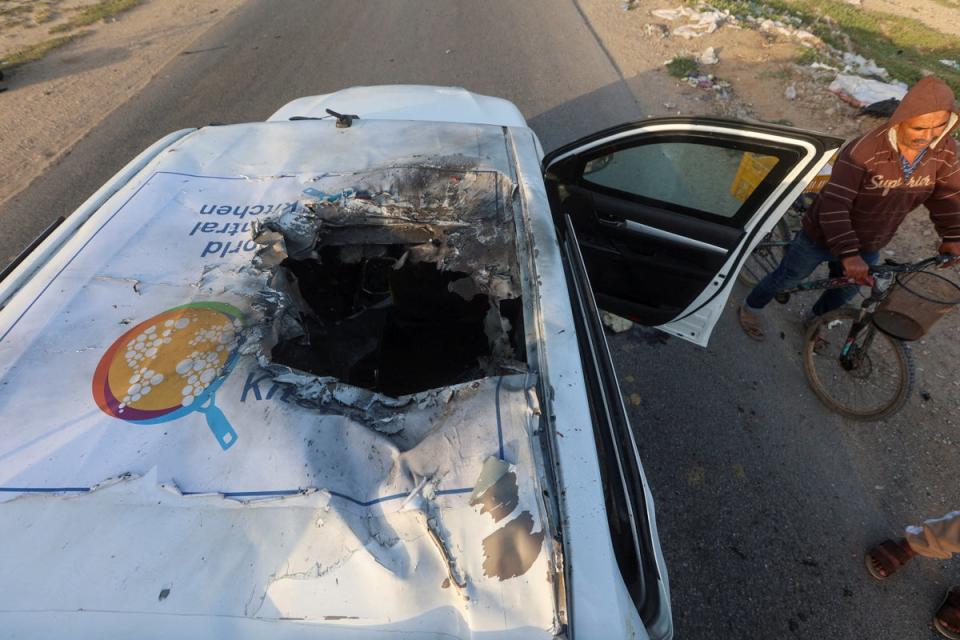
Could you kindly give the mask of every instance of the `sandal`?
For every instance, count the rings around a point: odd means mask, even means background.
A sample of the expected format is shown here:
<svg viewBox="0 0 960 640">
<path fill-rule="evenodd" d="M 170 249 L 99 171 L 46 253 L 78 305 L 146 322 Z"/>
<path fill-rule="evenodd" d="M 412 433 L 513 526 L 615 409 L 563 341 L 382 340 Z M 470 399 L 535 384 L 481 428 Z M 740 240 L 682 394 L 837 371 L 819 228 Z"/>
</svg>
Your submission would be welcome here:
<svg viewBox="0 0 960 640">
<path fill-rule="evenodd" d="M 738 316 L 740 325 L 745 333 L 751 338 L 758 341 L 763 341 L 765 338 L 761 320 L 758 316 L 746 310 L 744 306 L 738 307 Z"/>
<path fill-rule="evenodd" d="M 934 617 L 933 622 L 935 628 L 941 635 L 952 640 L 960 640 L 960 586 L 954 586 L 947 593 L 943 602 Z"/>
<path fill-rule="evenodd" d="M 915 555 L 904 538 L 898 540 L 886 540 L 876 545 L 867 551 L 865 555 L 865 565 L 868 572 L 877 580 L 884 580 L 897 571 Z"/>
</svg>

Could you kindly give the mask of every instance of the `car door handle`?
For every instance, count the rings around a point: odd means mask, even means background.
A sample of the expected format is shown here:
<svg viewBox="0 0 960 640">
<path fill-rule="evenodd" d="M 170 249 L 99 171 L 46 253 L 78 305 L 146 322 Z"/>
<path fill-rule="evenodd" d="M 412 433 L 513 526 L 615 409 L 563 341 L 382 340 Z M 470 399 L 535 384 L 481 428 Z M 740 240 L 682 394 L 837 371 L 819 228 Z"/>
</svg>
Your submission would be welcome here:
<svg viewBox="0 0 960 640">
<path fill-rule="evenodd" d="M 630 220 L 603 218 L 597 217 L 600 224 L 608 228 L 622 230 L 679 244 L 714 253 L 727 254 L 728 250 L 723 247 L 704 242 L 678 234 Z"/>
<path fill-rule="evenodd" d="M 598 222 L 602 225 L 607 227 L 614 228 L 625 228 L 627 225 L 625 220 L 621 219 L 614 219 L 599 217 L 597 217 Z"/>
</svg>

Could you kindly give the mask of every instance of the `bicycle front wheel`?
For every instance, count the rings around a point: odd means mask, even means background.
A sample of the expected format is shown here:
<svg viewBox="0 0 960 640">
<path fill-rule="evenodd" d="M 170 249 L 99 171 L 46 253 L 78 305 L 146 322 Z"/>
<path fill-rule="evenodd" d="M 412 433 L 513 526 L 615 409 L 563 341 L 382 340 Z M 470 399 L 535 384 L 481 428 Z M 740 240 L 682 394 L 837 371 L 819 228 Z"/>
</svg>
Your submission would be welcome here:
<svg viewBox="0 0 960 640">
<path fill-rule="evenodd" d="M 810 386 L 819 399 L 830 409 L 848 418 L 866 421 L 882 419 L 895 413 L 904 405 L 909 396 L 913 383 L 914 370 L 908 348 L 904 343 L 885 334 L 870 323 L 859 331 L 846 353 L 843 350 L 850 336 L 851 329 L 859 314 L 854 309 L 841 309 L 825 315 L 807 331 L 803 353 L 804 370 Z"/>
</svg>

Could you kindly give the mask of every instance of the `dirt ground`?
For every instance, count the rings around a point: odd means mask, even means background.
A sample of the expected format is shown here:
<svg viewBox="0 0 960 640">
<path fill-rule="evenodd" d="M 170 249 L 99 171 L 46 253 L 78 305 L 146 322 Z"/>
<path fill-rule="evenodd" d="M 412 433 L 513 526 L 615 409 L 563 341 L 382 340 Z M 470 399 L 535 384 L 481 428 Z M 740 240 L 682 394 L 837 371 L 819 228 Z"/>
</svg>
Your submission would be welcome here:
<svg viewBox="0 0 960 640">
<path fill-rule="evenodd" d="M 878 121 L 871 118 L 855 118 L 856 109 L 838 99 L 826 89 L 835 74 L 828 71 L 815 71 L 794 63 L 802 49 L 798 41 L 784 37 L 774 37 L 755 30 L 724 25 L 713 33 L 690 39 L 664 34 L 681 25 L 682 21 L 673 22 L 650 15 L 652 10 L 676 8 L 680 3 L 667 0 L 637 0 L 629 12 L 621 8 L 622 2 L 611 0 L 581 0 L 584 11 L 642 103 L 648 103 L 656 96 L 648 115 L 713 115 L 774 122 L 827 132 L 843 137 L 853 136 L 876 125 Z M 677 56 L 698 57 L 709 47 L 713 47 L 718 59 L 717 64 L 701 65 L 701 71 L 731 84 L 727 91 L 698 88 L 667 74 L 664 63 Z M 792 85 L 797 98 L 787 100 L 786 91 Z"/>
<path fill-rule="evenodd" d="M 879 11 L 905 17 L 917 19 L 933 29 L 949 34 L 960 36 L 960 0 L 861 0 L 860 6 L 867 10 Z"/>
<path fill-rule="evenodd" d="M 243 0 L 205 0 L 201 3 L 184 0 L 148 0 L 140 5 L 105 22 L 101 21 L 77 30 L 91 30 L 91 34 L 49 53 L 42 59 L 9 72 L 0 84 L 5 90 L 0 96 L 0 171 L 0 204 L 24 188 L 106 116 L 145 86 L 167 61 L 184 51 L 191 43 L 240 4 Z M 50 30 L 74 16 L 77 9 L 94 4 L 94 0 L 0 0 L 0 61 L 27 46 L 46 41 L 61 34 L 51 34 Z"/>
</svg>

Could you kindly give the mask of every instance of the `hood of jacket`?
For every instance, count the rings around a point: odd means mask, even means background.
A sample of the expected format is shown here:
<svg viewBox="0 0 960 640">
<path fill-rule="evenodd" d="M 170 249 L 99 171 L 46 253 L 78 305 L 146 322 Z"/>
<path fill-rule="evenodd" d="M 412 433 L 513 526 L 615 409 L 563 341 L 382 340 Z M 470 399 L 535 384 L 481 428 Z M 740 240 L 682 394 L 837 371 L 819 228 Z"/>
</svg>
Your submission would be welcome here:
<svg viewBox="0 0 960 640">
<path fill-rule="evenodd" d="M 952 90 L 945 82 L 933 76 L 927 76 L 916 83 L 907 93 L 884 127 L 888 129 L 888 136 L 894 148 L 897 149 L 896 134 L 896 126 L 900 123 L 914 117 L 937 111 L 950 111 L 950 117 L 948 124 L 941 135 L 931 143 L 930 148 L 934 148 L 939 143 L 957 127 L 960 122 L 960 113 Z"/>
</svg>

